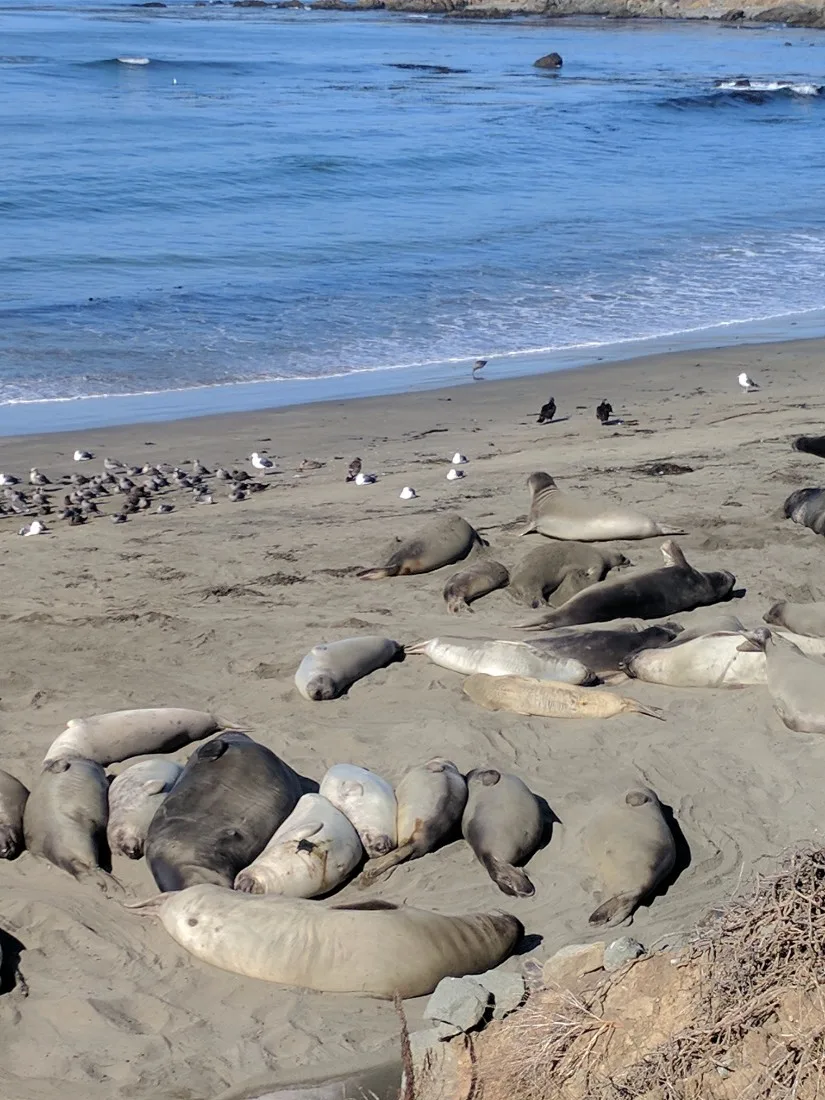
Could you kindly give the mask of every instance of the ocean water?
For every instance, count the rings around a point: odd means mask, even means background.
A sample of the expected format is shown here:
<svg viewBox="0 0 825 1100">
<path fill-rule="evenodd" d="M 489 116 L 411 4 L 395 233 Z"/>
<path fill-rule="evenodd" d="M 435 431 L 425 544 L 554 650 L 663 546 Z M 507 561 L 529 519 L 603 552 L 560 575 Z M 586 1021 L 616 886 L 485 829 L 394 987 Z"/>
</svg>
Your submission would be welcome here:
<svg viewBox="0 0 825 1100">
<path fill-rule="evenodd" d="M 825 37 L 815 31 L 661 22 L 474 22 L 385 14 L 256 9 L 170 0 L 164 10 L 96 0 L 0 3 L 0 433 L 143 419 L 450 383 L 467 376 L 474 357 L 489 357 L 489 377 L 591 361 L 630 350 L 825 332 L 825 82 Z M 554 48 L 566 59 L 559 74 L 534 69 L 532 60 Z"/>
</svg>

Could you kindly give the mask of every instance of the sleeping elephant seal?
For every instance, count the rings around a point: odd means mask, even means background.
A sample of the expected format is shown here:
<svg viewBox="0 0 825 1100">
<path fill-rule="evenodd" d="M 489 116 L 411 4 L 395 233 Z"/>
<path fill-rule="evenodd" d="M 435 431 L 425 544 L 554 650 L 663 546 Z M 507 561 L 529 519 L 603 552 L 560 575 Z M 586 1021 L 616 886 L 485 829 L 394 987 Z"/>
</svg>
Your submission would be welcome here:
<svg viewBox="0 0 825 1100">
<path fill-rule="evenodd" d="M 450 916 L 379 902 L 329 907 L 314 901 L 237 893 L 207 883 L 128 907 L 157 915 L 172 938 L 196 958 L 227 971 L 279 984 L 324 992 L 364 994 L 386 999 L 419 997 L 431 993 L 442 978 L 486 972 L 506 959 L 524 935 L 523 925 L 516 917 L 505 913 Z"/>
<path fill-rule="evenodd" d="M 360 885 L 364 888 L 386 875 L 403 862 L 420 857 L 434 849 L 459 822 L 467 800 L 467 787 L 464 779 L 453 762 L 442 758 L 436 758 L 410 770 L 403 778 L 396 789 L 397 809 L 397 848 L 386 855 L 369 861 L 361 877 Z"/>
<path fill-rule="evenodd" d="M 394 549 L 384 566 L 363 570 L 357 574 L 359 578 L 369 580 L 426 573 L 465 559 L 476 546 L 482 547 L 487 545 L 469 523 L 456 513 L 447 513 L 424 527 L 418 535 L 401 541 L 401 545 Z"/>
<path fill-rule="evenodd" d="M 600 548 L 580 542 L 562 542 L 544 542 L 526 554 L 511 573 L 509 593 L 515 600 L 529 607 L 536 608 L 548 602 L 558 605 L 585 588 L 602 580 L 611 568 L 631 564 L 626 557 L 618 551 Z"/>
<path fill-rule="evenodd" d="M 407 652 L 414 655 L 426 655 L 435 664 L 446 669 L 464 674 L 484 673 L 491 676 L 518 675 L 575 684 L 593 684 L 597 682 L 595 674 L 579 660 L 563 656 L 557 657 L 553 652 L 525 642 L 489 639 L 467 639 L 436 637 L 407 646 Z"/>
<path fill-rule="evenodd" d="M 583 838 L 585 851 L 599 876 L 607 899 L 590 916 L 589 923 L 596 926 L 618 924 L 628 919 L 637 907 L 674 868 L 676 857 L 675 841 L 656 794 L 648 788 L 639 787 L 628 791 L 618 799 L 607 800 L 594 814 L 585 827 Z"/>
<path fill-rule="evenodd" d="M 134 764 L 121 773 L 111 782 L 108 793 L 109 811 L 107 838 L 112 854 L 122 854 L 131 859 L 140 859 L 143 854 L 147 830 L 157 810 L 179 777 L 183 769 L 180 764 L 162 757 L 155 757 Z"/>
<path fill-rule="evenodd" d="M 559 490 L 553 478 L 545 472 L 535 472 L 526 480 L 531 493 L 531 503 L 527 526 L 522 535 L 537 532 L 550 538 L 588 542 L 622 539 L 632 540 L 683 533 L 681 529 L 661 524 L 645 515 L 603 499 L 578 497 Z"/>
<path fill-rule="evenodd" d="M 795 451 L 808 453 L 820 458 L 825 458 L 825 436 L 813 437 L 815 436 L 801 436 L 794 440 L 792 446 Z"/>
<path fill-rule="evenodd" d="M 635 653 L 622 663 L 622 668 L 629 676 L 646 682 L 684 688 L 723 688 L 765 684 L 767 680 L 765 653 L 743 650 L 743 644 L 746 640 L 746 631 L 708 633 L 683 641 L 678 637 L 672 645 Z"/>
<path fill-rule="evenodd" d="M 504 565 L 491 559 L 482 559 L 450 577 L 447 582 L 443 591 L 443 596 L 449 612 L 455 614 L 464 609 L 472 611 L 471 603 L 497 589 L 508 586 L 510 574 Z"/>
<path fill-rule="evenodd" d="M 774 604 L 763 616 L 764 621 L 769 624 L 783 627 L 796 634 L 812 637 L 825 638 L 825 602 L 795 603 L 781 601 Z"/>
<path fill-rule="evenodd" d="M 395 793 L 390 783 L 380 776 L 359 766 L 347 764 L 337 764 L 328 769 L 320 784 L 319 792 L 344 814 L 354 827 L 369 858 L 385 855 L 397 846 L 397 803 Z"/>
<path fill-rule="evenodd" d="M 299 776 L 267 748 L 241 733 L 227 732 L 199 747 L 189 760 L 174 787 L 158 809 L 149 826 L 145 848 L 146 860 L 161 891 L 178 890 L 199 883 L 214 883 L 231 889 L 235 876 L 258 856 L 277 829 L 294 809 L 303 791 Z"/>
<path fill-rule="evenodd" d="M 601 583 L 580 593 L 559 608 L 523 625 L 523 629 L 540 629 L 600 622 L 626 617 L 653 619 L 715 603 L 728 597 L 735 583 L 735 575 L 726 571 L 704 573 L 691 567 L 677 543 L 668 539 L 661 548 L 666 565 L 659 569 L 641 572 Z"/>
<path fill-rule="evenodd" d="M 555 657 L 579 660 L 598 676 L 618 672 L 623 666 L 623 662 L 636 653 L 665 646 L 680 636 L 681 628 L 678 623 L 666 623 L 641 629 L 634 625 L 611 628 L 597 628 L 563 627 L 555 629 L 533 640 L 532 646 L 541 652 L 552 653 Z"/>
<path fill-rule="evenodd" d="M 466 777 L 468 798 L 462 819 L 462 834 L 498 888 L 507 895 L 519 897 L 531 896 L 536 892 L 533 884 L 519 865 L 527 861 L 535 852 L 541 842 L 544 825 L 541 809 L 537 800 L 529 789 L 518 777 L 489 768 L 473 769 Z"/>
<path fill-rule="evenodd" d="M 763 651 L 767 662 L 767 685 L 775 709 L 785 726 L 796 732 L 825 734 L 825 659 L 804 654 L 794 643 L 777 632 L 760 627 L 749 635 L 743 646 Z"/>
<path fill-rule="evenodd" d="M 78 878 L 91 877 L 101 886 L 112 879 L 101 870 L 101 859 L 105 857 L 108 814 L 108 781 L 102 766 L 96 762 L 76 757 L 46 761 L 27 801 L 24 814 L 24 832 L 27 849 Z"/>
<path fill-rule="evenodd" d="M 24 848 L 23 820 L 26 803 L 30 792 L 21 782 L 7 772 L 0 770 L 0 859 L 15 859 Z"/>
<path fill-rule="evenodd" d="M 792 492 L 786 499 L 783 508 L 785 516 L 800 525 L 806 526 L 819 535 L 825 534 L 825 488 L 809 487 Z"/>
<path fill-rule="evenodd" d="M 316 645 L 302 660 L 295 674 L 295 683 L 301 695 L 311 701 L 329 700 L 337 698 L 346 692 L 356 681 L 393 662 L 405 659 L 403 647 L 393 640 L 378 636 L 364 636 Z"/>
<path fill-rule="evenodd" d="M 136 756 L 164 752 L 171 752 L 226 728 L 226 724 L 211 714 L 182 708 L 147 708 L 111 712 L 68 721 L 66 730 L 56 738 L 47 753 L 46 760 L 75 756 L 96 761 L 104 766 Z"/>
</svg>

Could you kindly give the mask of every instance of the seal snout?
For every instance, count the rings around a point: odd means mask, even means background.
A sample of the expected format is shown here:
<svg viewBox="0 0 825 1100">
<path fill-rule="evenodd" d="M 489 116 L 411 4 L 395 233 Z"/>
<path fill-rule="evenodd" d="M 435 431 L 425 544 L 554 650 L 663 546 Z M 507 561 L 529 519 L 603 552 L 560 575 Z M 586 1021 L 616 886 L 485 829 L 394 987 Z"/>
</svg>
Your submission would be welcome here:
<svg viewBox="0 0 825 1100">
<path fill-rule="evenodd" d="M 784 609 L 787 605 L 787 601 L 779 601 L 773 605 L 763 616 L 763 621 L 772 625 L 781 625 L 781 616 Z"/>
<path fill-rule="evenodd" d="M 236 878 L 234 884 L 234 890 L 245 893 L 260 895 L 265 893 L 264 887 L 253 874 L 245 870 L 239 873 Z"/>
<path fill-rule="evenodd" d="M 330 700 L 336 698 L 338 693 L 335 682 L 329 675 L 319 675 L 312 679 L 307 686 L 307 695 L 311 700 L 316 701 Z"/>
</svg>

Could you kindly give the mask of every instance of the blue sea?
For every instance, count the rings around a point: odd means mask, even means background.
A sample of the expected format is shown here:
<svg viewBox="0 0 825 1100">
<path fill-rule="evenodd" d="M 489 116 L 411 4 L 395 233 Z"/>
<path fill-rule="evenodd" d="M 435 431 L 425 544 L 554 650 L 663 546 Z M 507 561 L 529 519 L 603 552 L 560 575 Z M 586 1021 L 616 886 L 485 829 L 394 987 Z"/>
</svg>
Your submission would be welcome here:
<svg viewBox="0 0 825 1100">
<path fill-rule="evenodd" d="M 475 357 L 489 358 L 488 377 L 543 371 L 651 350 L 825 333 L 825 97 L 825 35 L 811 30 L 652 21 L 471 21 L 378 12 L 336 13 L 169 0 L 166 9 L 92 0 L 0 3 L 0 433 L 66 428 L 403 390 L 466 380 Z M 565 57 L 558 73 L 533 68 L 533 60 L 553 49 Z"/>
</svg>

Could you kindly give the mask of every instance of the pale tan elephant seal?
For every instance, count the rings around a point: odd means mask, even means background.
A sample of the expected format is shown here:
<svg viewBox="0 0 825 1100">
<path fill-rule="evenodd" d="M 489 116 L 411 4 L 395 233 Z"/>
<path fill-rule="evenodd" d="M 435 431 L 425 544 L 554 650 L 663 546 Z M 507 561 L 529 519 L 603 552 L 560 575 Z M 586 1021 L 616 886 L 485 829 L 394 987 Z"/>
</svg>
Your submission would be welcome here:
<svg viewBox="0 0 825 1100">
<path fill-rule="evenodd" d="M 456 573 L 447 580 L 443 593 L 448 612 L 455 614 L 463 610 L 472 611 L 471 603 L 493 591 L 507 586 L 511 576 L 503 564 L 485 557 Z"/>
<path fill-rule="evenodd" d="M 183 708 L 162 707 L 116 711 L 68 721 L 66 730 L 57 737 L 47 752 L 46 760 L 75 756 L 93 760 L 104 766 L 136 756 L 173 751 L 227 727 L 225 723 L 211 714 Z"/>
<path fill-rule="evenodd" d="M 764 621 L 769 624 L 783 627 L 796 634 L 820 638 L 825 638 L 825 602 L 796 603 L 785 601 L 781 601 L 774 604 L 763 616 Z"/>
<path fill-rule="evenodd" d="M 0 770 L 0 859 L 15 859 L 24 848 L 23 820 L 25 808 L 29 795 L 28 789 L 17 779 L 7 772 Z"/>
<path fill-rule="evenodd" d="M 765 655 L 767 667 L 767 684 L 775 709 L 785 726 L 794 731 L 821 734 L 825 733 L 825 659 L 805 654 L 798 646 L 780 633 L 761 628 L 749 634 L 742 646 L 762 650 Z"/>
<path fill-rule="evenodd" d="M 600 548 L 580 542 L 547 541 L 529 551 L 512 570 L 508 592 L 516 601 L 534 609 L 549 602 L 557 606 L 585 588 L 602 580 L 610 569 L 631 563 L 618 551 Z"/>
<path fill-rule="evenodd" d="M 630 918 L 636 908 L 672 872 L 676 858 L 676 844 L 658 798 L 651 789 L 640 787 L 626 791 L 619 799 L 606 800 L 586 824 L 583 835 L 585 852 L 601 880 L 605 901 L 590 915 L 589 922 L 593 925 L 616 925 Z"/>
<path fill-rule="evenodd" d="M 661 524 L 644 514 L 615 504 L 610 500 L 595 498 L 581 498 L 559 490 L 553 478 L 545 472 L 535 472 L 526 480 L 531 493 L 531 503 L 527 526 L 522 535 L 537 532 L 550 538 L 588 542 L 622 539 L 632 540 L 683 533 L 681 529 Z"/>
<path fill-rule="evenodd" d="M 420 857 L 434 849 L 459 824 L 467 799 L 467 787 L 464 779 L 453 762 L 442 758 L 434 758 L 423 765 L 413 768 L 405 775 L 396 788 L 397 810 L 397 848 L 386 855 L 369 861 L 361 877 L 361 887 L 367 886 L 386 875 L 403 862 Z"/>
<path fill-rule="evenodd" d="M 132 765 L 112 780 L 108 791 L 109 813 L 107 837 L 112 854 L 122 854 L 131 859 L 140 859 L 143 854 L 146 836 L 150 824 L 157 810 L 179 777 L 183 769 L 182 765 L 162 757 L 154 757 Z"/>
<path fill-rule="evenodd" d="M 354 827 L 369 858 L 385 855 L 397 846 L 397 801 L 392 785 L 382 777 L 366 769 L 350 764 L 337 764 L 328 769 L 320 784 L 319 792 L 347 817 Z"/>
<path fill-rule="evenodd" d="M 487 544 L 468 522 L 456 513 L 447 513 L 422 528 L 419 534 L 400 541 L 400 545 L 393 549 L 384 565 L 364 570 L 358 573 L 358 578 L 371 580 L 426 573 L 465 559 L 475 547 L 483 547 Z"/>
<path fill-rule="evenodd" d="M 386 999 L 419 997 L 431 993 L 442 977 L 483 973 L 505 961 L 524 935 L 523 925 L 516 917 L 504 913 L 451 916 L 378 902 L 329 907 L 314 901 L 239 893 L 204 883 L 128 907 L 158 916 L 171 937 L 193 956 L 221 969 L 282 985 L 325 992 L 364 994 Z"/>
<path fill-rule="evenodd" d="M 462 834 L 498 888 L 508 896 L 527 897 L 535 894 L 535 888 L 521 866 L 534 854 L 541 842 L 544 826 L 543 816 L 538 801 L 523 781 L 517 777 L 491 768 L 477 768 L 467 774 L 468 799 L 462 818 Z"/>
<path fill-rule="evenodd" d="M 565 656 L 557 656 L 550 650 L 526 642 L 490 639 L 465 639 L 445 637 L 437 637 L 419 642 L 407 647 L 407 653 L 414 655 L 425 655 L 435 664 L 448 670 L 464 674 L 482 673 L 492 676 L 519 675 L 574 684 L 593 684 L 597 682 L 595 674 L 579 660 Z"/>
</svg>

